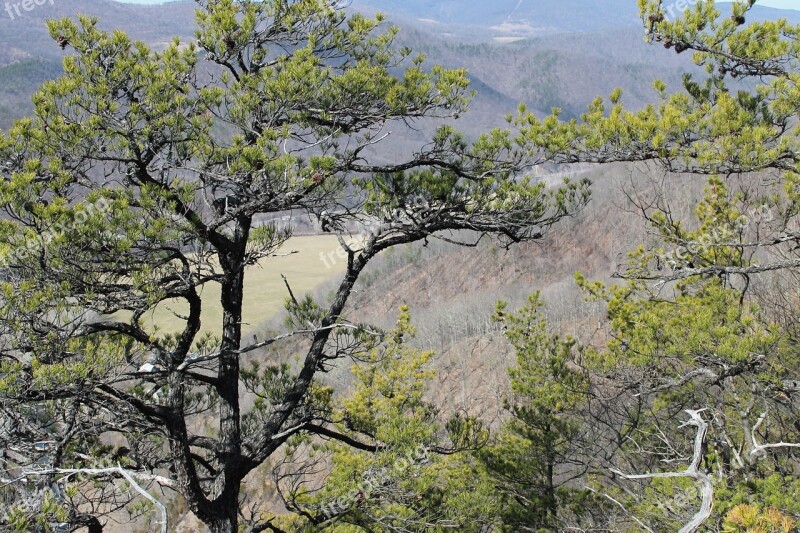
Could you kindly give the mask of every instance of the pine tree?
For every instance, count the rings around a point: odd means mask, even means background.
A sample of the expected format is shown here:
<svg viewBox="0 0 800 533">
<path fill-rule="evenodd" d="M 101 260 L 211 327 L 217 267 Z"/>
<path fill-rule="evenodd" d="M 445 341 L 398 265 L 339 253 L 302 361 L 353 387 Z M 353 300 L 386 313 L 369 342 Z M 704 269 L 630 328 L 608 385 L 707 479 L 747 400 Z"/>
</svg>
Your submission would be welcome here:
<svg viewBox="0 0 800 533">
<path fill-rule="evenodd" d="M 496 236 L 505 244 L 540 238 L 549 226 L 577 211 L 588 199 L 588 183 L 570 183 L 552 190 L 523 176 L 528 168 L 552 159 L 544 150 L 534 150 L 520 131 L 496 130 L 468 143 L 448 122 L 465 111 L 471 96 L 466 72 L 431 65 L 392 44 L 397 30 L 384 24 L 383 17 L 350 16 L 326 0 L 199 0 L 197 42 L 171 42 L 161 51 L 131 40 L 122 32 L 101 32 L 94 17 L 49 22 L 52 38 L 68 51 L 62 78 L 45 83 L 34 98 L 35 112 L 0 136 L 0 202 L 7 215 L 0 223 L 3 258 L 0 313 L 3 343 L 0 365 L 0 447 L 5 450 L 16 523 L 29 528 L 56 506 L 64 511 L 47 523 L 97 527 L 104 515 L 137 494 L 123 470 L 145 488 L 154 485 L 178 493 L 188 508 L 215 533 L 270 528 L 269 518 L 243 504 L 243 482 L 298 435 L 317 435 L 359 445 L 331 428 L 328 398 L 320 392 L 319 377 L 344 357 L 366 352 L 379 341 L 379 335 L 348 317 L 347 300 L 368 262 L 384 250 L 461 229 Z M 319 220 L 323 230 L 339 236 L 347 267 L 329 303 L 289 297 L 290 331 L 252 344 L 242 338 L 244 281 L 249 267 L 270 259 L 292 234 L 268 220 L 291 211 Z M 303 339 L 307 350 L 298 365 L 288 353 L 277 365 L 248 370 L 243 364 L 246 354 L 289 337 Z M 414 148 L 375 151 L 392 143 L 400 131 L 429 118 L 447 122 Z M 220 285 L 222 321 L 210 325 L 214 335 L 200 336 L 204 286 Z M 159 304 L 174 308 L 182 326 L 176 334 L 154 330 L 146 319 Z M 241 392 L 259 400 L 246 410 Z M 350 238 L 366 228 L 364 240 Z"/>
</svg>

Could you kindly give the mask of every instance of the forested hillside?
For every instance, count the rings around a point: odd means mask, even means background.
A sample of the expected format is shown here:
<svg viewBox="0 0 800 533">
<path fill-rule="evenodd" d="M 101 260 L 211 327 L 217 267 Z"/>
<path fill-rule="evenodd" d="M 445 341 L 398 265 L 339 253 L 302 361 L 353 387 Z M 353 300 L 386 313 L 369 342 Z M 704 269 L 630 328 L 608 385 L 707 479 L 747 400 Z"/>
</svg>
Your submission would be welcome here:
<svg viewBox="0 0 800 533">
<path fill-rule="evenodd" d="M 610 30 L 642 28 L 637 3 L 624 0 L 606 0 L 602 2 L 591 0 L 577 0 L 566 2 L 555 0 L 499 0 L 495 2 L 483 2 L 475 0 L 413 0 L 405 2 L 398 0 L 354 0 L 342 3 L 358 10 L 373 11 L 382 11 L 404 22 L 421 22 L 441 33 L 462 41 L 473 41 L 483 39 L 499 39 L 528 38 L 545 35 L 587 33 Z M 784 17 L 793 22 L 798 22 L 798 13 L 793 10 L 776 10 L 756 4 L 747 15 L 753 20 L 773 20 Z M 663 10 L 666 17 L 673 19 L 680 15 L 685 8 L 694 6 L 693 1 L 684 3 L 663 3 Z"/>
<path fill-rule="evenodd" d="M 800 19 L 798 12 L 767 9 L 750 0 L 726 4 L 698 0 L 682 15 L 661 1 L 364 2 L 211 0 L 150 6 L 65 0 L 36 7 L 0 24 L 0 94 L 0 531 L 416 532 L 575 531 L 795 532 L 800 525 L 800 285 L 800 145 Z"/>
<path fill-rule="evenodd" d="M 398 20 L 402 28 L 397 43 L 429 55 L 429 62 L 467 68 L 478 94 L 469 114 L 460 122 L 460 129 L 473 133 L 483 131 L 487 126 L 502 125 L 502 117 L 522 101 L 545 114 L 554 106 L 562 107 L 569 117 L 579 115 L 591 99 L 619 87 L 625 89 L 629 104 L 633 109 L 656 100 L 651 81 L 656 78 L 664 79 L 671 87 L 678 88 L 683 73 L 693 69 L 691 58 L 677 55 L 658 46 L 643 46 L 641 26 L 634 3 L 624 0 L 609 6 L 591 3 L 585 8 L 565 8 L 558 3 L 531 3 L 528 8 L 544 11 L 518 15 L 544 21 L 549 25 L 562 18 L 575 22 L 546 37 L 533 33 L 511 43 L 500 41 L 478 29 L 446 26 L 463 18 L 478 27 L 488 27 L 493 19 L 480 16 L 480 10 L 446 8 L 447 4 L 435 3 L 434 13 L 443 8 L 453 16 L 442 17 L 445 27 L 423 22 L 407 13 L 428 13 L 429 9 L 408 4 L 359 2 L 351 3 L 349 9 L 384 10 L 392 20 Z M 0 52 L 0 67 L 21 64 L 2 76 L 14 84 L 0 87 L 0 100 L 7 103 L 0 111 L 0 126 L 7 128 L 12 120 L 31 112 L 30 98 L 43 80 L 54 77 L 60 70 L 54 70 L 64 53 L 48 35 L 45 26 L 46 19 L 85 13 L 99 16 L 99 26 L 108 30 L 120 28 L 157 49 L 166 46 L 175 35 L 191 43 L 194 30 L 194 2 L 180 1 L 152 6 L 119 3 L 108 0 L 61 0 L 53 6 L 47 5 L 12 20 L 0 20 L 0 42 L 8 43 Z M 793 21 L 800 22 L 798 12 L 756 7 L 756 18 L 787 16 Z M 486 4 L 486 9 L 511 12 L 516 2 L 509 2 L 509 6 Z M 592 22 L 590 27 L 574 27 L 583 20 Z"/>
</svg>

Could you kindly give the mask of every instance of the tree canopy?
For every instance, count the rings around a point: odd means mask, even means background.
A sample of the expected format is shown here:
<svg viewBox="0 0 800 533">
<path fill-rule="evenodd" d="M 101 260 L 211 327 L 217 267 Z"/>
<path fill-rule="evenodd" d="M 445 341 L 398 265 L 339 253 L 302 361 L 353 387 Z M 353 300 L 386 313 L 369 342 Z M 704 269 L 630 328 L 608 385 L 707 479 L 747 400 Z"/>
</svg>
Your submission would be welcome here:
<svg viewBox="0 0 800 533">
<path fill-rule="evenodd" d="M 521 105 L 506 126 L 469 140 L 453 126 L 471 100 L 467 72 L 439 67 L 394 44 L 397 29 L 324 0 L 198 0 L 196 41 L 154 50 L 118 32 L 102 32 L 92 17 L 49 22 L 54 41 L 69 51 L 61 78 L 44 84 L 34 98 L 35 113 L 0 135 L 0 245 L 4 254 L 0 282 L 0 446 L 3 450 L 2 495 L 9 504 L 3 526 L 18 530 L 102 530 L 105 516 L 123 508 L 133 513 L 168 511 L 147 489 L 171 491 L 212 531 L 465 531 L 546 529 L 790 531 L 798 520 L 798 343 L 798 140 L 800 29 L 784 21 L 748 22 L 752 0 L 734 2 L 728 15 L 710 0 L 700 0 L 673 21 L 660 0 L 638 0 L 648 42 L 690 53 L 706 71 L 675 94 L 655 80 L 657 103 L 635 112 L 625 108 L 621 91 L 593 102 L 579 120 L 561 121 L 559 110 L 540 118 Z M 708 183 L 688 218 L 675 213 L 667 190 L 627 191 L 631 203 L 651 237 L 629 253 L 611 283 L 577 277 L 587 297 L 606 303 L 608 337 L 589 346 L 549 331 L 538 294 L 517 312 L 500 302 L 495 316 L 515 357 L 503 421 L 497 428 L 460 412 L 446 420 L 426 396 L 432 353 L 410 345 L 414 330 L 406 307 L 389 333 L 364 323 L 347 302 L 370 261 L 392 247 L 439 238 L 470 245 L 463 235 L 492 236 L 505 246 L 543 238 L 550 227 L 575 214 L 589 201 L 589 183 L 567 181 L 553 188 L 529 176 L 534 166 L 577 163 L 648 162 L 665 177 L 688 173 Z M 292 241 L 273 215 L 298 212 L 338 239 L 347 267 L 327 300 L 294 294 L 287 280 L 286 329 L 251 343 L 242 336 L 244 283 L 249 268 L 266 264 Z M 245 485 L 267 469 L 273 473 L 272 494 L 288 512 L 275 514 L 248 496 Z M 222 319 L 201 336 L 204 287 L 219 285 Z M 159 331 L 146 318 L 154 309 L 179 302 L 180 331 Z M 325 375 L 349 362 L 352 386 L 332 387 Z M 429 133 L 418 145 L 393 144 L 410 127 Z M 253 357 L 268 346 L 278 358 Z"/>
<path fill-rule="evenodd" d="M 198 1 L 196 43 L 173 42 L 158 52 L 118 31 L 101 31 L 95 18 L 50 21 L 49 30 L 56 43 L 69 50 L 62 78 L 45 83 L 34 98 L 35 112 L 0 136 L 3 217 L 0 228 L 5 255 L 0 316 L 3 340 L 0 380 L 6 460 L 20 494 L 46 486 L 47 497 L 15 508 L 10 522 L 24 530 L 36 520 L 97 528 L 102 515 L 124 505 L 111 484 L 98 493 L 91 478 L 73 473 L 84 466 L 125 466 L 140 482 L 178 491 L 191 511 L 214 531 L 237 531 L 241 524 L 260 531 L 269 525 L 258 512 L 247 514 L 240 504 L 242 481 L 298 434 L 318 434 L 362 448 L 376 436 L 338 433 L 337 416 L 318 378 L 340 359 L 364 353 L 381 341 L 381 333 L 347 318 L 346 305 L 352 288 L 369 261 L 383 250 L 458 229 L 494 235 L 507 244 L 541 237 L 548 227 L 579 209 L 589 197 L 587 183 L 568 183 L 554 190 L 523 177 L 526 169 L 551 159 L 518 132 L 496 129 L 470 143 L 446 122 L 464 111 L 471 97 L 466 72 L 425 65 L 424 58 L 392 45 L 397 31 L 377 18 L 351 15 L 324 0 Z M 338 237 L 347 257 L 346 271 L 328 303 L 289 296 L 290 329 L 275 338 L 251 343 L 242 340 L 242 299 L 247 268 L 277 253 L 292 235 L 264 216 L 283 212 L 306 213 Z M 243 369 L 245 354 L 291 336 L 301 340 L 305 353 L 298 365 L 288 365 L 291 358 L 259 371 Z M 380 149 L 413 123 L 429 119 L 445 120 L 425 142 L 401 155 L 382 156 Z M 182 328 L 177 333 L 154 331 L 143 318 L 160 303 L 183 301 Z M 210 336 L 200 336 L 203 287 L 219 283 L 223 316 Z M 369 234 L 354 245 L 349 233 L 369 224 Z M 251 410 L 243 408 L 241 391 L 258 398 Z"/>
</svg>

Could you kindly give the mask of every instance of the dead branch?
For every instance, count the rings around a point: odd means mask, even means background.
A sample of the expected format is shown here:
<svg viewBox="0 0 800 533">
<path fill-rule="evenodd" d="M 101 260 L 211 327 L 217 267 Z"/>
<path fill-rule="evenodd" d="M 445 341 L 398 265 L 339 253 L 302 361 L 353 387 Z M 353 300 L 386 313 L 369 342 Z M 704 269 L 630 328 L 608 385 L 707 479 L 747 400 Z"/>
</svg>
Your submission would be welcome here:
<svg viewBox="0 0 800 533">
<path fill-rule="evenodd" d="M 800 448 L 800 443 L 789 443 L 783 442 L 763 444 L 759 444 L 756 438 L 757 431 L 767 418 L 767 411 L 766 411 L 760 415 L 760 416 L 756 423 L 751 430 L 751 437 L 753 448 L 750 453 L 750 457 L 755 457 L 766 453 L 767 449 L 786 448 Z"/>
<path fill-rule="evenodd" d="M 640 479 L 672 478 L 687 477 L 694 479 L 702 484 L 702 505 L 691 521 L 682 528 L 678 533 L 694 533 L 710 517 L 713 498 L 713 484 L 711 478 L 703 471 L 699 467 L 703 457 L 703 449 L 707 433 L 708 425 L 699 414 L 704 410 L 685 410 L 691 418 L 679 427 L 694 426 L 698 428 L 694 443 L 694 450 L 692 462 L 684 471 L 628 475 L 615 469 L 610 470 L 627 479 L 635 480 Z"/>
<path fill-rule="evenodd" d="M 167 533 L 168 529 L 168 513 L 165 505 L 153 496 L 135 480 L 136 477 L 145 480 L 154 482 L 165 487 L 176 488 L 175 482 L 164 477 L 140 472 L 130 472 L 118 464 L 116 467 L 92 469 L 92 468 L 71 469 L 51 468 L 53 469 L 32 470 L 23 472 L 20 480 L 27 477 L 40 476 L 62 475 L 66 476 L 81 475 L 96 477 L 115 475 L 119 475 L 129 483 L 133 489 L 159 509 L 162 519 L 160 523 L 160 529 L 161 533 Z"/>
</svg>

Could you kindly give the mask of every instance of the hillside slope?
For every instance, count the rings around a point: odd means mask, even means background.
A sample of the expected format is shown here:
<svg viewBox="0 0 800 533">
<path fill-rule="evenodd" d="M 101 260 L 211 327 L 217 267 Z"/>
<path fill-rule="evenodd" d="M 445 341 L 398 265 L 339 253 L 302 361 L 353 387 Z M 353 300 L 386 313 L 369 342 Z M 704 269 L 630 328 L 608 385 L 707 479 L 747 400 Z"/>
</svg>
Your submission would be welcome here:
<svg viewBox="0 0 800 533">
<path fill-rule="evenodd" d="M 33 7 L 30 11 L 20 10 L 20 17 L 12 11 L 13 19 L 5 10 L 0 12 L 0 66 L 31 59 L 52 59 L 60 57 L 62 53 L 57 44 L 50 39 L 45 27 L 46 20 L 64 17 L 75 18 L 77 13 L 99 17 L 99 27 L 109 30 L 120 28 L 125 30 L 135 39 L 144 41 L 155 47 L 160 47 L 167 43 L 176 35 L 186 39 L 193 36 L 195 2 L 172 2 L 161 5 L 147 5 L 125 4 L 109 0 L 59 0 L 55 2 Z"/>
<path fill-rule="evenodd" d="M 560 106 L 568 116 L 578 116 L 594 96 L 609 94 L 616 86 L 625 89 L 628 107 L 638 108 L 654 99 L 651 81 L 658 77 L 677 88 L 683 73 L 693 69 L 690 57 L 673 54 L 657 46 L 646 46 L 634 0 L 614 0 L 604 2 L 578 0 L 574 2 L 507 0 L 493 4 L 466 2 L 417 0 L 410 2 L 391 0 L 354 0 L 350 9 L 384 10 L 403 27 L 397 43 L 428 54 L 429 64 L 443 63 L 448 66 L 469 68 L 478 96 L 471 113 L 462 121 L 461 129 L 471 134 L 502 123 L 502 117 L 522 102 L 543 111 Z M 158 49 L 177 36 L 185 41 L 193 39 L 195 3 L 185 0 L 158 5 L 123 4 L 109 0 L 60 0 L 52 5 L 46 4 L 11 18 L 0 16 L 0 103 L 0 128 L 8 128 L 12 120 L 31 113 L 30 97 L 42 81 L 56 77 L 60 71 L 58 64 L 64 53 L 48 35 L 45 20 L 82 13 L 97 16 L 101 28 L 109 30 L 118 28 Z M 504 20 L 538 21 L 560 35 L 540 36 L 541 32 L 510 32 L 519 42 L 496 42 L 491 39 L 509 32 L 493 29 Z M 800 22 L 800 11 L 755 8 L 754 18 L 786 16 Z M 446 22 L 432 21 L 431 14 Z"/>
<path fill-rule="evenodd" d="M 473 40 L 527 38 L 545 35 L 582 32 L 592 32 L 625 28 L 641 28 L 641 23 L 637 3 L 631 0 L 523 0 L 498 0 L 494 2 L 483 2 L 476 0 L 351 0 L 351 8 L 369 11 L 381 11 L 404 23 L 422 23 L 442 34 L 447 34 L 454 39 Z M 775 9 L 756 5 L 750 15 L 753 20 L 773 20 L 783 16 L 793 22 L 800 20 L 800 11 Z M 664 2 L 665 9 L 672 9 L 676 15 L 679 10 L 670 2 Z M 731 8 L 720 1 L 722 11 L 727 12 Z"/>
</svg>

